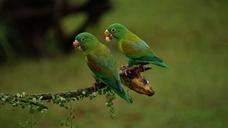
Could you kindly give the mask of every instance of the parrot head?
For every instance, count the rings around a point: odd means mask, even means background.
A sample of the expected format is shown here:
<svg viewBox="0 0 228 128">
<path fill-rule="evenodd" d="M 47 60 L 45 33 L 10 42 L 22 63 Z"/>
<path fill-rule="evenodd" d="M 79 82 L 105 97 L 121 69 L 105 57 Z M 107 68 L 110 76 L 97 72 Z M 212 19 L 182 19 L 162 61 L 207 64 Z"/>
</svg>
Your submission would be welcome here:
<svg viewBox="0 0 228 128">
<path fill-rule="evenodd" d="M 105 30 L 104 35 L 104 37 L 106 41 L 111 41 L 113 38 L 120 39 L 124 36 L 124 34 L 128 32 L 128 29 L 124 26 L 123 25 L 118 23 L 115 23 L 111 25 Z"/>
<path fill-rule="evenodd" d="M 73 45 L 73 47 L 82 49 L 84 51 L 88 51 L 94 49 L 95 47 L 98 43 L 97 38 L 93 35 L 87 32 L 81 32 L 83 33 L 79 33 L 75 38 L 75 40 L 72 45 Z"/>
</svg>

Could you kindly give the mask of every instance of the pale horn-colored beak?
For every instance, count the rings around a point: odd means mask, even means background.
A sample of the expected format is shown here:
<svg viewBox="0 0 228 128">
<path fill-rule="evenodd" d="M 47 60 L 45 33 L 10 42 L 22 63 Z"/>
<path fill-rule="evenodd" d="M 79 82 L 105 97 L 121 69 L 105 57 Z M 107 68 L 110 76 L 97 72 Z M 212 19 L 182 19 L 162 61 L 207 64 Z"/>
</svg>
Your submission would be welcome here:
<svg viewBox="0 0 228 128">
<path fill-rule="evenodd" d="M 80 47 L 80 45 L 79 41 L 76 40 L 72 43 L 73 47 L 78 48 Z"/>
<path fill-rule="evenodd" d="M 108 40 L 108 42 L 112 40 L 113 37 L 111 33 L 106 29 L 104 33 L 104 37 L 107 42 Z"/>
</svg>

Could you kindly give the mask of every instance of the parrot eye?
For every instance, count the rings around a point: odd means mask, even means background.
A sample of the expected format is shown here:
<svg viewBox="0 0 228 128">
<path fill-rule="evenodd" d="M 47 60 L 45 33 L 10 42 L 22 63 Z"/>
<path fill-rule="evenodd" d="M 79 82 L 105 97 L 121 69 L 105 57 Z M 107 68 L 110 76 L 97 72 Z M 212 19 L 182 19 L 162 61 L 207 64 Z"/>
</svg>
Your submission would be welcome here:
<svg viewBox="0 0 228 128">
<path fill-rule="evenodd" d="M 114 28 L 112 28 L 111 31 L 114 32 L 117 30 Z"/>
<path fill-rule="evenodd" d="M 82 38 L 81 41 L 85 41 L 85 38 Z"/>
</svg>

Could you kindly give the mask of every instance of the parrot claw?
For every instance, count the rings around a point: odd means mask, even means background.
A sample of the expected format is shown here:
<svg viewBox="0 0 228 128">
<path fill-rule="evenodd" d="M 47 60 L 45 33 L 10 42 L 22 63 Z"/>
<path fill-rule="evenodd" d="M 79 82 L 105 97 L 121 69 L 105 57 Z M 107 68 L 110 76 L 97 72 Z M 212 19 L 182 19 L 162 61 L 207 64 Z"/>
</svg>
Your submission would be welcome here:
<svg viewBox="0 0 228 128">
<path fill-rule="evenodd" d="M 120 73 L 124 75 L 125 76 L 127 76 L 128 75 L 127 70 L 128 66 L 126 65 L 124 65 L 120 67 L 121 71 Z"/>
<path fill-rule="evenodd" d="M 96 81 L 94 85 L 93 84 L 93 88 L 94 92 L 97 91 L 97 86 L 99 86 L 102 82 L 101 81 L 96 79 L 95 81 Z"/>
<path fill-rule="evenodd" d="M 125 70 L 129 67 L 126 65 L 122 65 L 120 68 L 120 70 Z"/>
<path fill-rule="evenodd" d="M 124 76 L 128 76 L 131 72 L 126 68 L 124 68 L 121 70 L 121 74 L 126 75 Z"/>
<path fill-rule="evenodd" d="M 129 76 L 127 75 L 129 74 L 127 70 L 124 70 L 123 72 L 125 76 Z"/>
</svg>

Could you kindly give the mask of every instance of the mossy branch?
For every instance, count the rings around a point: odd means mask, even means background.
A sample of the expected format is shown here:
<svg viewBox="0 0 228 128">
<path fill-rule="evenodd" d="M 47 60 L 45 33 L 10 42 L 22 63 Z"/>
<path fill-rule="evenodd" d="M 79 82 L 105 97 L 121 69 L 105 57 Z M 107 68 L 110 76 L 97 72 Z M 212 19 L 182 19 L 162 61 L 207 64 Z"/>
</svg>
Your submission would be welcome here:
<svg viewBox="0 0 228 128">
<path fill-rule="evenodd" d="M 99 82 L 95 82 L 91 87 L 89 87 L 72 91 L 55 93 L 54 93 L 32 94 L 28 95 L 24 93 L 10 94 L 0 93 L 0 104 L 10 104 L 13 106 L 20 106 L 24 109 L 27 105 L 32 110 L 42 111 L 47 109 L 47 107 L 39 102 L 43 101 L 47 101 L 52 102 L 59 105 L 63 107 L 65 107 L 65 103 L 72 100 L 80 100 L 88 96 L 91 100 L 92 99 L 98 95 L 96 94 L 103 95 L 107 94 L 107 92 L 110 92 L 110 88 L 108 87 L 103 83 Z M 131 80 L 140 76 L 141 76 L 141 73 L 147 70 L 151 69 L 151 68 L 145 65 L 142 65 L 130 68 L 126 66 L 122 66 L 120 69 L 120 73 L 121 79 L 125 86 L 128 86 L 131 90 L 132 88 L 132 82 Z"/>
</svg>

